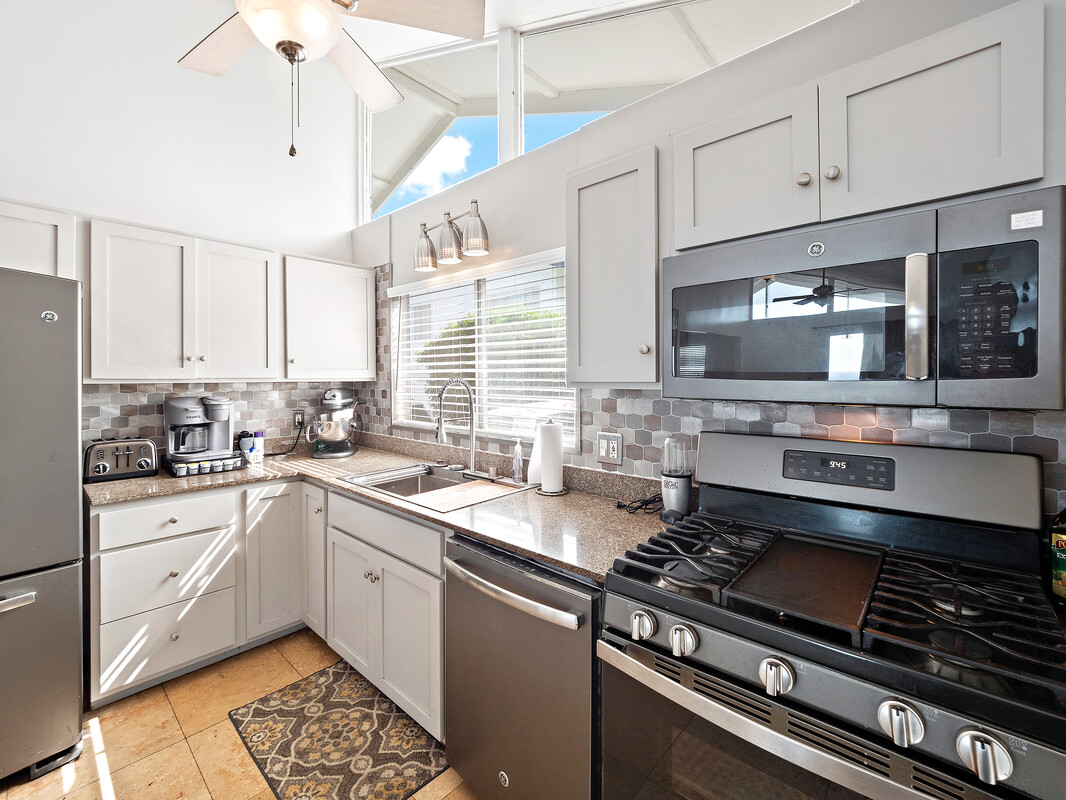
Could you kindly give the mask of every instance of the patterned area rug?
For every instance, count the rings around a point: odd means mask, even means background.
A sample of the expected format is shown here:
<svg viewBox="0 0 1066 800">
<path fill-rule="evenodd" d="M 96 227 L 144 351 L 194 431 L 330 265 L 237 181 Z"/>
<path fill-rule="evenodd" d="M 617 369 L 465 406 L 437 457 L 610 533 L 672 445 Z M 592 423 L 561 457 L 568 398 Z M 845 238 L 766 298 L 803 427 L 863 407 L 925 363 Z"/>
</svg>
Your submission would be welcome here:
<svg viewBox="0 0 1066 800">
<path fill-rule="evenodd" d="M 234 711 L 228 715 L 273 792 L 281 800 L 403 800 L 448 768 L 442 745 L 347 663 L 342 661 Z"/>
</svg>

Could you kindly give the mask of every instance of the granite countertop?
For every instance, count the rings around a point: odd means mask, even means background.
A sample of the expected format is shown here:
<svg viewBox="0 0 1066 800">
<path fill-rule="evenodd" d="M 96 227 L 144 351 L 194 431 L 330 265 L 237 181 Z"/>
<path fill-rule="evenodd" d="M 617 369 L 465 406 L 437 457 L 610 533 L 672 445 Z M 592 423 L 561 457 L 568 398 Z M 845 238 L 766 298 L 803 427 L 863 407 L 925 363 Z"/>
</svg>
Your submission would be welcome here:
<svg viewBox="0 0 1066 800">
<path fill-rule="evenodd" d="M 341 476 L 421 463 L 425 460 L 401 454 L 362 447 L 352 456 L 340 459 L 315 459 L 300 454 L 268 456 L 264 463 L 243 470 L 177 478 L 165 475 L 85 485 L 85 495 L 93 507 L 273 480 L 307 478 L 340 492 L 364 499 L 516 553 L 602 583 L 613 559 L 663 529 L 657 514 L 629 514 L 617 507 L 611 498 L 575 491 L 559 497 L 545 497 L 530 489 L 446 513 L 438 512 L 343 481 Z"/>
</svg>

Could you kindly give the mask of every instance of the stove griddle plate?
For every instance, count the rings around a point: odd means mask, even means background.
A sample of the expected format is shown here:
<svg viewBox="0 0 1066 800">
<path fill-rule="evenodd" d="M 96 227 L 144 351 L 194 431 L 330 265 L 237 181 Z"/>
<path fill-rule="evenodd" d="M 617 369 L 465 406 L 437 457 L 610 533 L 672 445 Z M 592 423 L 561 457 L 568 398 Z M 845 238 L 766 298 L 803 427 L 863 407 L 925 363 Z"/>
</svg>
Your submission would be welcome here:
<svg viewBox="0 0 1066 800">
<path fill-rule="evenodd" d="M 880 555 L 872 551 L 831 545 L 786 535 L 773 543 L 756 561 L 723 592 L 727 607 L 783 622 L 792 617 L 811 623 L 818 632 L 833 638 L 846 637 L 845 641 L 858 648 L 861 641 L 861 627 L 870 594 L 879 572 Z"/>
</svg>

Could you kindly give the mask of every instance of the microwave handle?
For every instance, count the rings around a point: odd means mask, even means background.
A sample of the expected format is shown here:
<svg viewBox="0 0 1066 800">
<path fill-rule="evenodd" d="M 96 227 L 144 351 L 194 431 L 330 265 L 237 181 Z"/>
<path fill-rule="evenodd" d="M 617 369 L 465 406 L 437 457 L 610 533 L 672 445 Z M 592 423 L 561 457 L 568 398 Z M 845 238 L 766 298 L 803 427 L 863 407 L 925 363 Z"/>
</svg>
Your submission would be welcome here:
<svg viewBox="0 0 1066 800">
<path fill-rule="evenodd" d="M 925 252 L 907 255 L 905 265 L 905 375 L 908 380 L 926 380 L 929 376 L 929 256 Z"/>
</svg>

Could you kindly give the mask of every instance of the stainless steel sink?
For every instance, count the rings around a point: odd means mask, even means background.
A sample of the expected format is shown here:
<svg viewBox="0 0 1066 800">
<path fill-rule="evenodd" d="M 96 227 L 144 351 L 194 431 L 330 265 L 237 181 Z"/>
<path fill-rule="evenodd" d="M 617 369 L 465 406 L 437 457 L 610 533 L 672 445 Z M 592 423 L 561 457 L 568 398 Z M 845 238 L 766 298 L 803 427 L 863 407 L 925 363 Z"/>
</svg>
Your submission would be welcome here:
<svg viewBox="0 0 1066 800">
<path fill-rule="evenodd" d="M 527 485 L 516 484 L 506 478 L 493 478 L 464 470 L 453 470 L 441 465 L 421 464 L 411 466 L 346 476 L 341 479 L 352 484 L 406 500 L 419 505 L 428 505 L 419 502 L 419 495 L 434 491 L 476 482 L 508 487 L 511 491 L 500 492 L 496 497 L 531 488 Z M 472 505 L 485 500 L 478 500 L 465 504 Z"/>
</svg>

